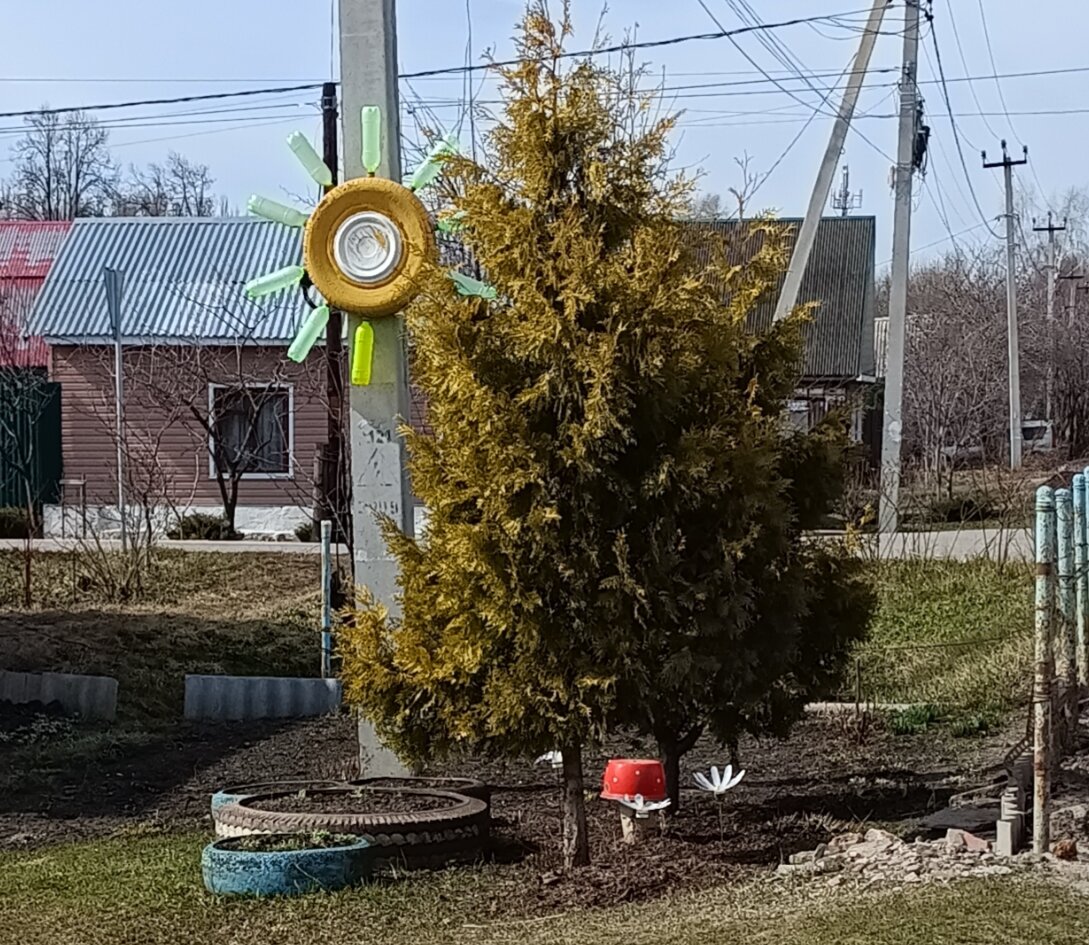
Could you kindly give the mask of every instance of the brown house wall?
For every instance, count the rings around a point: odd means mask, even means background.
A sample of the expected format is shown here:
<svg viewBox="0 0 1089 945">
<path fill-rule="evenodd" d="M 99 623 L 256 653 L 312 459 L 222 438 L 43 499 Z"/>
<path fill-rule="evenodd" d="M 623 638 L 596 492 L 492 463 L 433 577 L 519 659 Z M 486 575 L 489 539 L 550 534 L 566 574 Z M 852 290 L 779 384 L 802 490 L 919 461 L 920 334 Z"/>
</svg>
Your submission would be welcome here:
<svg viewBox="0 0 1089 945">
<path fill-rule="evenodd" d="M 213 506 L 222 504 L 219 488 L 209 469 L 208 437 L 189 407 L 193 405 L 206 417 L 209 382 L 230 385 L 274 383 L 289 385 L 293 392 L 293 464 L 290 478 L 265 479 L 245 478 L 239 485 L 239 506 L 312 505 L 314 457 L 326 437 L 327 410 L 325 405 L 323 361 L 315 356 L 300 366 L 285 359 L 285 348 L 160 346 L 156 348 L 126 347 L 124 357 L 127 450 L 129 454 L 130 491 L 144 491 L 155 505 L 164 500 L 178 505 Z M 114 433 L 113 349 L 105 346 L 68 347 L 55 345 L 52 350 L 52 377 L 62 385 L 62 442 L 65 480 L 86 479 L 87 505 L 110 505 L 116 503 L 116 447 Z"/>
</svg>

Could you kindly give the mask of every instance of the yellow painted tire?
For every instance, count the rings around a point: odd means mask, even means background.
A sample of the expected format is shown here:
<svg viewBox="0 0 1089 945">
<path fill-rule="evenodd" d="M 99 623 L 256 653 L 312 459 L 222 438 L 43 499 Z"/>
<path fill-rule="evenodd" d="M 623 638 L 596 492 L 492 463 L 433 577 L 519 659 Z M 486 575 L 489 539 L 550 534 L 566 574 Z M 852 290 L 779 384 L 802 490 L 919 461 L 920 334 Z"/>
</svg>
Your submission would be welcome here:
<svg viewBox="0 0 1089 945">
<path fill-rule="evenodd" d="M 379 178 L 360 178 L 343 183 L 327 193 L 307 221 L 304 237 L 304 262 L 310 279 L 329 305 L 341 310 L 373 318 L 397 314 L 419 293 L 420 278 L 425 266 L 437 259 L 437 248 L 431 221 L 424 206 L 412 192 L 395 182 Z M 383 281 L 366 284 L 354 280 L 340 269 L 334 253 L 334 240 L 341 225 L 352 216 L 367 211 L 384 215 L 397 226 L 401 237 L 401 256 L 396 266 Z"/>
</svg>

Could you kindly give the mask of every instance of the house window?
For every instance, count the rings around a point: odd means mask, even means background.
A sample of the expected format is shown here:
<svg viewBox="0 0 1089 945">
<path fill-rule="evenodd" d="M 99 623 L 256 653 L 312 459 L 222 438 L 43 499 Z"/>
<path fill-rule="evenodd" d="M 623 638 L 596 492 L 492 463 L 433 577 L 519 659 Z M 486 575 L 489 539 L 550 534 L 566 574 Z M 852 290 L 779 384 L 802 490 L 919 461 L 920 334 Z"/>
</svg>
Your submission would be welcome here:
<svg viewBox="0 0 1089 945">
<path fill-rule="evenodd" d="M 279 385 L 249 385 L 243 386 L 209 385 L 210 426 L 212 433 L 210 448 L 210 475 L 213 479 L 218 472 L 228 476 L 238 475 L 255 478 L 290 476 L 292 472 L 293 432 L 293 393 L 291 387 Z"/>
</svg>

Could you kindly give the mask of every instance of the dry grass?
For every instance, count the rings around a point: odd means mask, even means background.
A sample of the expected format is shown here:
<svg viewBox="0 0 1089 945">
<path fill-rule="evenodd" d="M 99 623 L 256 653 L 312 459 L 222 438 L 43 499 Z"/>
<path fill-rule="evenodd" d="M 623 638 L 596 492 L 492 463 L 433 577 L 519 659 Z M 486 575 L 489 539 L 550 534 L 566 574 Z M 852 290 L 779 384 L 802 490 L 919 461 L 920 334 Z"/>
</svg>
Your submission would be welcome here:
<svg viewBox="0 0 1089 945">
<path fill-rule="evenodd" d="M 1089 912 L 1084 898 L 1055 886 L 1005 879 L 869 894 L 843 890 L 817 898 L 811 889 L 791 889 L 762 880 L 630 906 L 528 918 L 504 893 L 502 874 L 489 867 L 417 875 L 341 893 L 277 901 L 222 901 L 202 890 L 198 864 L 202 838 L 134 834 L 117 839 L 0 856 L 0 945 L 175 945 L 179 942 L 264 943 L 279 945 L 312 945 L 316 942 L 382 942 L 386 945 L 431 943 L 489 945 L 606 945 L 694 945 L 710 941 L 745 942 L 751 945 L 1015 945 L 1069 945 L 1089 937 Z"/>
<path fill-rule="evenodd" d="M 36 607 L 30 611 L 16 609 L 18 554 L 0 554 L 0 646 L 0 666 L 14 670 L 74 672 L 111 675 L 119 679 L 121 695 L 120 713 L 128 717 L 168 717 L 180 714 L 184 673 L 229 673 L 263 675 L 312 675 L 318 667 L 319 565 L 317 557 L 276 554 L 206 554 L 159 551 L 143 599 L 122 605 L 105 602 L 99 589 L 88 582 L 78 556 L 56 553 L 39 555 L 35 561 Z"/>
</svg>

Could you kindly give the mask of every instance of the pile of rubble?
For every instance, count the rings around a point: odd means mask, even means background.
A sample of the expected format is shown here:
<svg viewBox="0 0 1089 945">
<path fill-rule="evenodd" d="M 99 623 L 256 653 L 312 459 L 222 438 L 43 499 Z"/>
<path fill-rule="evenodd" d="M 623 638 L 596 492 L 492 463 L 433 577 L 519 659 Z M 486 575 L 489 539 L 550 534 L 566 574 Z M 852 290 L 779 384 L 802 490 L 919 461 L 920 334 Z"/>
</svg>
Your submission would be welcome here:
<svg viewBox="0 0 1089 945">
<path fill-rule="evenodd" d="M 928 882 L 945 882 L 971 876 L 1002 876 L 1040 861 L 1029 853 L 1010 858 L 999 857 L 993 852 L 991 843 L 965 831 L 950 829 L 945 838 L 935 841 L 918 840 L 907 842 L 884 830 L 870 829 L 863 833 L 848 833 L 837 836 L 813 850 L 795 854 L 777 869 L 777 876 L 817 881 L 829 886 L 847 885 L 908 884 Z"/>
</svg>

